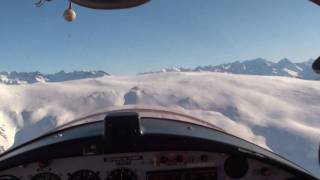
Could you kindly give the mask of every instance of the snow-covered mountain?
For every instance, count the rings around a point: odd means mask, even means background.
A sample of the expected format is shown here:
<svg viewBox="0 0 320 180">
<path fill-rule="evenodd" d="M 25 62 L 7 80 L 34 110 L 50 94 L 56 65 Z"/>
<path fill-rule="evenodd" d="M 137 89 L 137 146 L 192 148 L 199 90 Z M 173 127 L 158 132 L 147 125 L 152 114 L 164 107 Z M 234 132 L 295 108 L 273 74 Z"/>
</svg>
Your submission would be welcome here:
<svg viewBox="0 0 320 180">
<path fill-rule="evenodd" d="M 230 63 L 213 66 L 212 65 L 206 66 L 199 66 L 193 69 L 187 68 L 175 68 L 177 67 L 170 68 L 166 68 L 159 72 L 199 72 L 203 71 L 214 72 L 223 72 L 237 74 L 259 75 L 272 76 L 278 76 L 293 77 L 308 80 L 319 80 L 320 76 L 314 73 L 311 67 L 313 60 L 305 61 L 307 62 L 295 63 L 291 62 L 290 60 L 285 58 L 276 63 L 260 58 L 255 59 L 243 61 L 243 62 L 238 61 Z"/>
<path fill-rule="evenodd" d="M 320 174 L 317 157 L 320 133 L 320 81 L 309 81 L 293 78 L 269 76 L 239 75 L 209 72 L 174 72 L 170 73 L 159 73 L 121 77 L 115 76 L 104 76 L 100 78 L 95 78 L 55 83 L 39 83 L 16 86 L 0 84 L 0 145 L 5 149 L 39 136 L 57 126 L 86 115 L 106 110 L 112 107 L 135 106 L 157 106 L 179 111 L 201 118 L 221 128 L 230 133 L 269 149 L 295 162 L 319 176 Z"/>
<path fill-rule="evenodd" d="M 109 74 L 103 71 L 78 71 L 68 72 L 60 71 L 60 72 L 53 74 L 43 74 L 39 72 L 0 72 L 0 83 L 9 84 L 11 85 L 16 84 L 29 84 L 36 83 L 41 82 L 39 83 L 50 82 L 60 82 L 65 81 L 82 79 L 89 78 L 95 78 L 104 76 Z"/>
</svg>

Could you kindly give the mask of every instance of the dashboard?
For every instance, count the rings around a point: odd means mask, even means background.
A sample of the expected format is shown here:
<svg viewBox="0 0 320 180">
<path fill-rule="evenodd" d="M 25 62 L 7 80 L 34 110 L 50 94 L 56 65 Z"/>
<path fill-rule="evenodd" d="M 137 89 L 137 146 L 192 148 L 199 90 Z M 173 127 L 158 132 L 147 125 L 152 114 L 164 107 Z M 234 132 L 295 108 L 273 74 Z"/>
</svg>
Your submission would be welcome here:
<svg viewBox="0 0 320 180">
<path fill-rule="evenodd" d="M 259 161 L 238 156 L 221 153 L 193 151 L 162 151 L 158 152 L 126 153 L 102 155 L 94 155 L 56 159 L 49 161 L 39 161 L 12 168 L 1 172 L 0 176 L 0 180 L 208 180 L 257 179 L 266 180 L 270 179 L 285 180 L 295 180 L 294 176 L 283 170 L 269 165 Z"/>
<path fill-rule="evenodd" d="M 47 134 L 4 153 L 0 157 L 0 180 L 238 180 L 297 180 L 301 179 L 319 180 L 302 168 L 279 156 L 258 146 L 224 132 L 214 126 L 207 125 L 204 121 L 180 114 L 164 111 L 135 109 L 131 111 L 127 110 L 116 112 L 101 113 L 87 117 L 97 119 L 101 116 L 105 116 L 105 120 L 89 122 L 82 124 L 59 128 Z"/>
</svg>

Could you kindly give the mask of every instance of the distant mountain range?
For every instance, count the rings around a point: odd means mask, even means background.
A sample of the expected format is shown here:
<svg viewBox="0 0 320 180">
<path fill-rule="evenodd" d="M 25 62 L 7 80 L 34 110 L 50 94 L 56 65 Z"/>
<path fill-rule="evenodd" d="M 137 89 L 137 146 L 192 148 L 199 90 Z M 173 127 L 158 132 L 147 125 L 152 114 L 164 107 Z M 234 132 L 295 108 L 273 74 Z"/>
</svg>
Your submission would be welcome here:
<svg viewBox="0 0 320 180">
<path fill-rule="evenodd" d="M 269 76 L 281 76 L 298 78 L 308 80 L 319 80 L 320 76 L 314 73 L 311 67 L 313 60 L 311 60 L 299 63 L 293 63 L 288 59 L 284 58 L 278 62 L 274 62 L 261 58 L 256 59 L 243 61 L 242 62 L 238 61 L 233 62 L 214 66 L 213 65 L 205 66 L 199 66 L 193 69 L 185 68 L 178 68 L 176 67 L 163 69 L 162 71 L 152 72 L 148 73 L 171 72 L 199 72 L 203 71 L 212 72 L 220 72 L 236 74 L 260 75 Z M 148 74 L 147 72 L 143 74 Z"/>
<path fill-rule="evenodd" d="M 274 62 L 261 58 L 256 59 L 248 60 L 240 62 L 240 61 L 213 66 L 214 65 L 203 66 L 199 66 L 195 68 L 178 68 L 176 67 L 163 69 L 160 71 L 141 73 L 142 74 L 148 74 L 166 72 L 200 72 L 204 71 L 209 72 L 219 72 L 237 74 L 259 75 L 270 76 L 278 76 L 291 77 L 303 79 L 308 80 L 320 80 L 320 76 L 314 73 L 311 67 L 313 60 L 311 60 L 299 63 L 293 63 L 288 59 L 284 58 L 278 62 Z M 67 72 L 62 71 L 52 74 L 45 74 L 38 72 L 0 72 L 0 83 L 9 84 L 9 85 L 22 84 L 42 83 L 47 82 L 60 82 L 72 80 L 76 80 L 88 78 L 96 78 L 111 75 L 103 71 L 79 71 Z"/>
<path fill-rule="evenodd" d="M 50 82 L 59 82 L 72 80 L 76 80 L 88 78 L 95 78 L 104 76 L 109 74 L 103 71 L 78 71 L 68 72 L 60 71 L 60 72 L 52 74 L 43 74 L 39 72 L 0 72 L 0 83 L 9 84 L 9 85 L 22 84 L 26 84 Z"/>
</svg>

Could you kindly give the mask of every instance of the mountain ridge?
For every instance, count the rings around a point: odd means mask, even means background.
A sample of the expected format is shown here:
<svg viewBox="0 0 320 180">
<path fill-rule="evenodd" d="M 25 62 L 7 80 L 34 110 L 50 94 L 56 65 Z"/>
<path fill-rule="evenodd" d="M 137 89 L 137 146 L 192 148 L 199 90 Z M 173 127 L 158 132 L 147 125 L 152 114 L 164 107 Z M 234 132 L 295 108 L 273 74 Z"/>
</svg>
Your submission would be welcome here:
<svg viewBox="0 0 320 180">
<path fill-rule="evenodd" d="M 100 70 L 96 70 L 98 71 L 74 71 L 70 72 L 60 71 L 56 73 L 50 74 L 44 74 L 38 71 L 30 72 L 15 72 L 17 71 L 9 72 L 0 72 L 0 83 L 6 84 L 9 85 L 30 84 L 38 83 L 53 82 L 60 82 L 73 80 L 77 80 L 89 78 L 96 78 L 106 76 L 110 76 L 110 74 Z"/>
<path fill-rule="evenodd" d="M 194 68 L 187 68 L 179 67 L 165 68 L 160 71 L 144 72 L 139 74 L 148 74 L 168 72 L 216 72 L 236 74 L 254 75 L 271 76 L 277 76 L 297 78 L 307 80 L 320 80 L 320 76 L 313 72 L 312 67 L 312 59 L 302 62 L 293 62 L 286 58 L 281 59 L 277 62 L 273 62 L 263 58 L 258 58 L 254 59 L 241 61 L 235 61 L 230 63 L 226 63 L 218 65 L 214 65 L 198 66 Z M 96 70 L 94 71 L 74 71 L 70 72 L 60 71 L 56 73 L 50 74 L 44 74 L 38 71 L 32 72 L 0 72 L 0 84 L 14 85 L 27 84 L 41 83 L 52 82 L 61 82 L 65 81 L 85 79 L 90 78 L 97 78 L 105 76 L 110 76 L 110 74 L 104 71 L 100 70 Z"/>
<path fill-rule="evenodd" d="M 234 61 L 234 62 L 217 65 L 198 66 L 194 68 L 185 68 L 179 67 L 165 68 L 160 71 L 151 72 L 143 73 L 142 74 L 156 73 L 167 72 L 217 72 L 237 74 L 255 75 L 272 76 L 279 76 L 297 78 L 307 80 L 320 80 L 319 76 L 313 72 L 312 68 L 312 64 L 313 60 L 311 59 L 303 62 L 299 62 L 295 63 L 286 58 L 281 59 L 277 62 L 273 62 L 266 59 L 260 58 L 255 59 L 242 61 Z"/>
</svg>

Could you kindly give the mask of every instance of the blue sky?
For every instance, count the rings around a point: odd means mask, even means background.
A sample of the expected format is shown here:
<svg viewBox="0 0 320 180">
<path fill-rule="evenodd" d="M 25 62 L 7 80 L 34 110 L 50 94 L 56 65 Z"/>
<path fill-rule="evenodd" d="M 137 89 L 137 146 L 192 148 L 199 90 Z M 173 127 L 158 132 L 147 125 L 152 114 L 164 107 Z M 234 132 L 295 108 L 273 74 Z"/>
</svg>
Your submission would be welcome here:
<svg viewBox="0 0 320 180">
<path fill-rule="evenodd" d="M 32 0 L 2 0 L 0 6 L 0 71 L 38 71 L 49 73 L 64 70 L 68 71 L 84 69 L 92 70 L 99 69 L 115 74 L 131 74 L 174 66 L 193 67 L 200 65 L 218 64 L 238 60 L 243 60 L 261 57 L 274 61 L 286 57 L 294 61 L 302 61 L 320 56 L 320 8 L 306 0 L 203 0 L 199 1 L 191 0 L 154 0 L 143 6 L 127 10 L 108 11 L 87 9 L 78 6 L 74 6 L 79 18 L 73 23 L 68 23 L 63 20 L 62 15 L 67 6 L 67 0 L 54 0 L 40 8 L 35 8 Z"/>
</svg>

